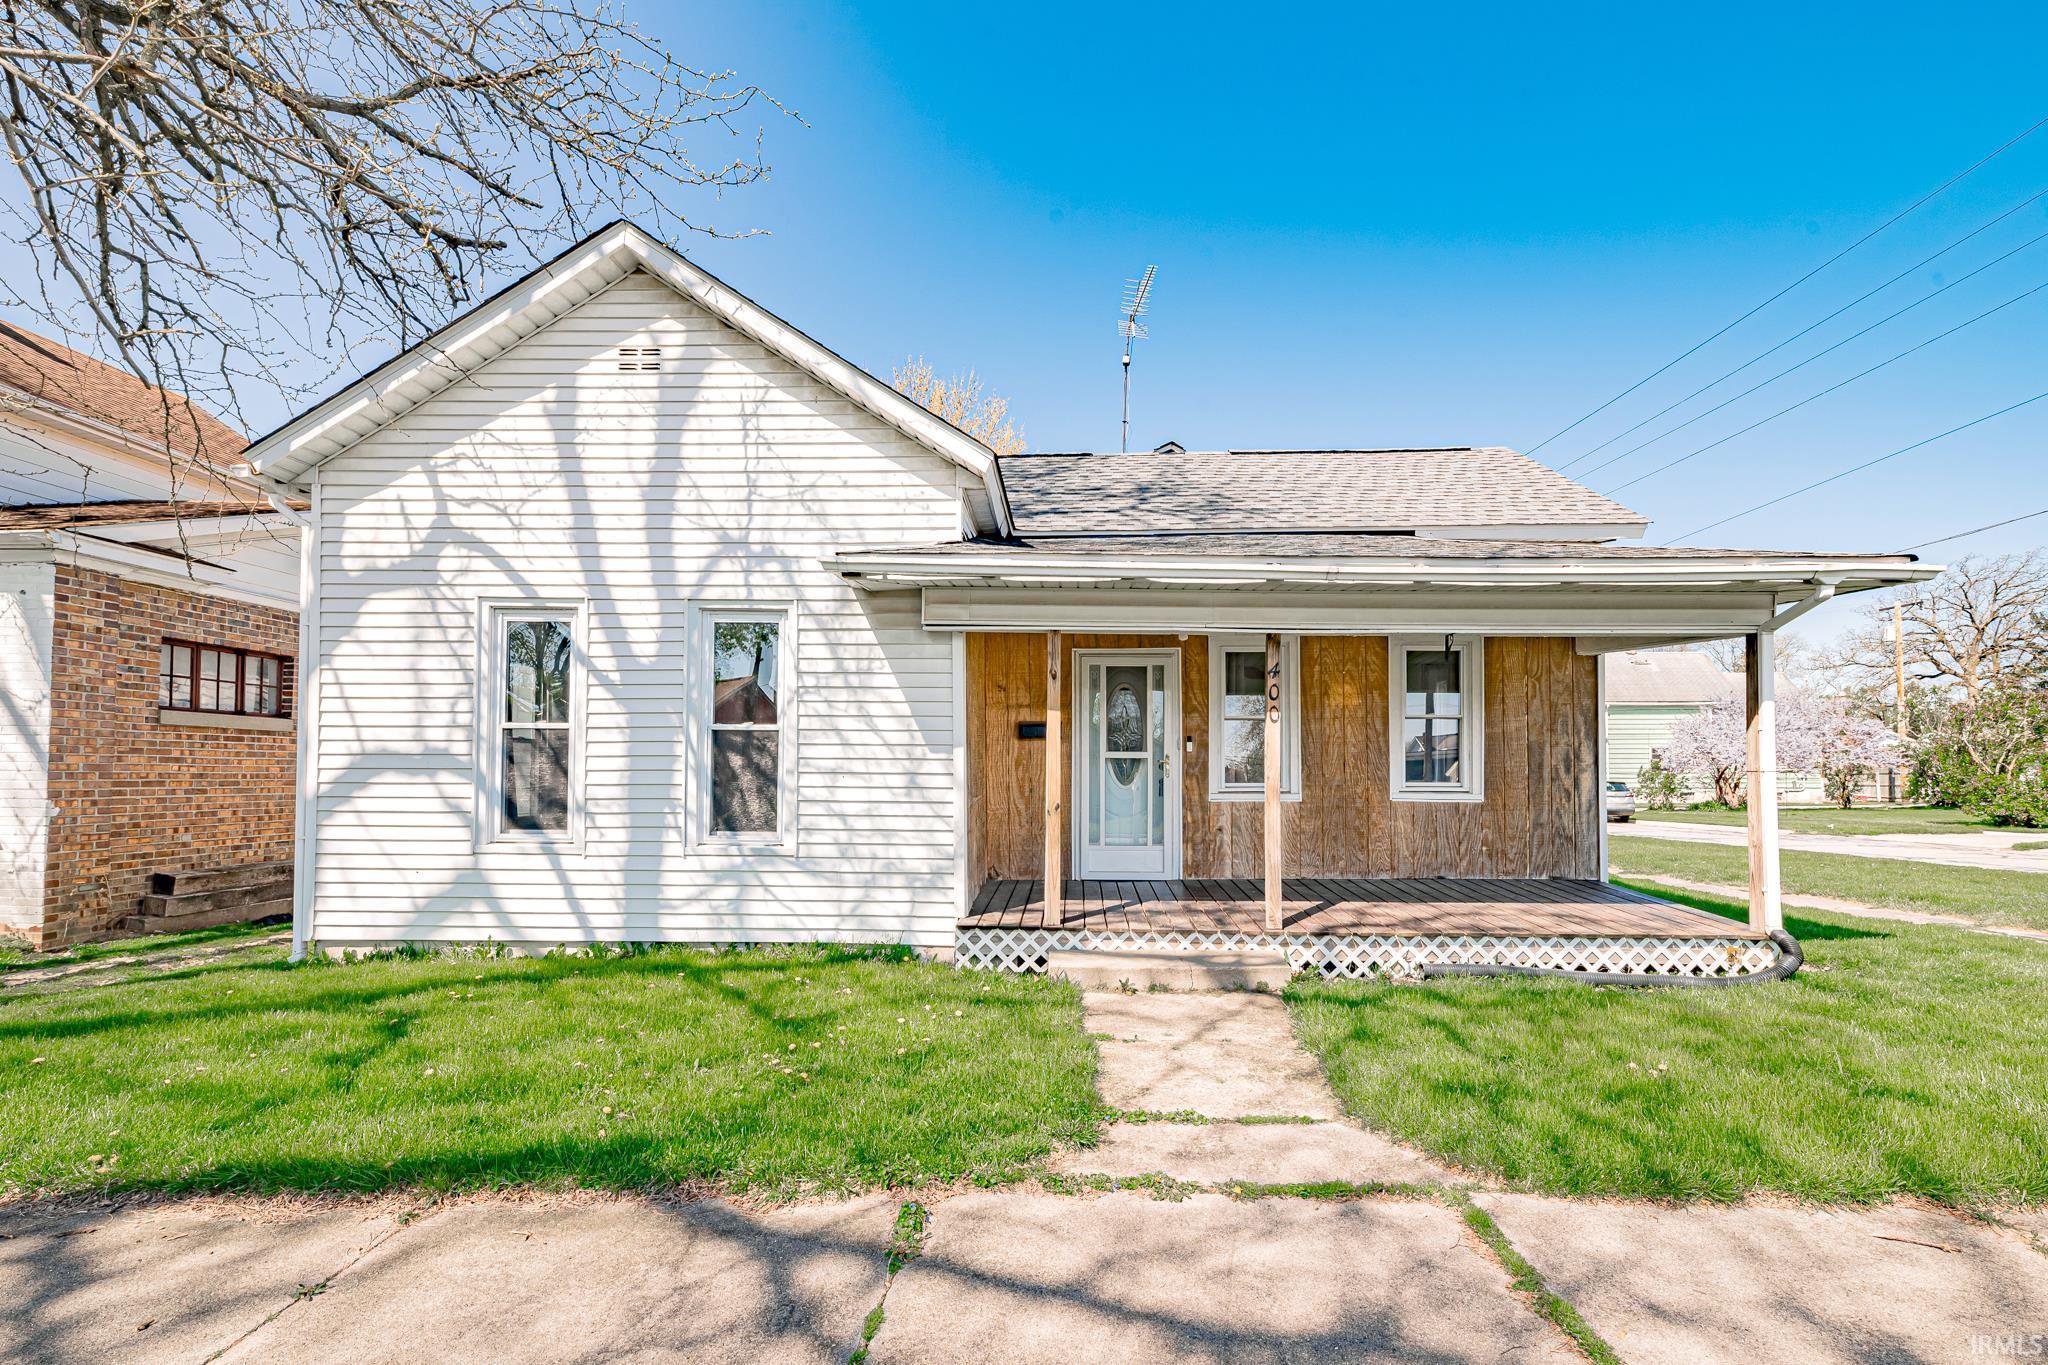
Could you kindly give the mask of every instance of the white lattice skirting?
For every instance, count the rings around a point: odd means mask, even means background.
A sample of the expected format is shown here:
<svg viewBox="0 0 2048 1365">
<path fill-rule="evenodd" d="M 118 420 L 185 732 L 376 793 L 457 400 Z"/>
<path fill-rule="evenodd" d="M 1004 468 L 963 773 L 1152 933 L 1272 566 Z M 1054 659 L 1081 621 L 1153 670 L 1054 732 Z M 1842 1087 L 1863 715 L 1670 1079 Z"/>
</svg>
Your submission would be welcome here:
<svg viewBox="0 0 2048 1365">
<path fill-rule="evenodd" d="M 1596 936 L 1388 935 L 1323 935 L 964 928 L 957 932 L 955 962 L 960 967 L 1015 972 L 1042 972 L 1049 952 L 1066 950 L 1233 951 L 1280 951 L 1293 967 L 1332 977 L 1415 976 L 1426 965 L 1449 964 L 1509 965 L 1590 973 L 1627 973 L 1701 977 L 1744 977 L 1767 971 L 1778 962 L 1779 950 L 1772 941 L 1751 939 Z"/>
</svg>

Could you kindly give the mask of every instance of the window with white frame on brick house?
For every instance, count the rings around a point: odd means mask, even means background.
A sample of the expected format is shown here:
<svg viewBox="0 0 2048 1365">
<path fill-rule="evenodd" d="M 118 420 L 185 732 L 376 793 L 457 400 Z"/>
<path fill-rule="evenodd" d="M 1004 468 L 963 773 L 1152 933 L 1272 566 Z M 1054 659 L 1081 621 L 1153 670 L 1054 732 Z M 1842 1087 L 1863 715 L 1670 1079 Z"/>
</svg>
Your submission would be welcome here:
<svg viewBox="0 0 2048 1365">
<path fill-rule="evenodd" d="M 281 656 L 257 651 L 166 638 L 160 646 L 159 707 L 165 710 L 278 718 L 283 716 L 286 673 L 290 661 Z"/>
</svg>

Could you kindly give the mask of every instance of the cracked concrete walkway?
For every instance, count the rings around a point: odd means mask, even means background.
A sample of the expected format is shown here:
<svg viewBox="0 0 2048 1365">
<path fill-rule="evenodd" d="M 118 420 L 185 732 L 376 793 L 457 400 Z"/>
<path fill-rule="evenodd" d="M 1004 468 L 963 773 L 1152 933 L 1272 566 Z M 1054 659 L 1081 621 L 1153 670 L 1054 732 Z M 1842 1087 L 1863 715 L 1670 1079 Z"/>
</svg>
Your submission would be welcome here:
<svg viewBox="0 0 2048 1365">
<path fill-rule="evenodd" d="M 1778 1203 L 1687 1207 L 1611 1204 L 1465 1190 L 1428 1158 L 1347 1122 L 1272 996 L 1089 995 L 1087 1025 L 1100 1039 L 1104 1096 L 1125 1110 L 1202 1113 L 1211 1122 L 1118 1122 L 1100 1147 L 1061 1160 L 1071 1174 L 1170 1175 L 1201 1190 L 925 1192 L 921 1255 L 891 1273 L 901 1196 L 881 1195 L 760 1210 L 729 1202 L 634 1196 L 511 1194 L 462 1199 L 93 1201 L 0 1205 L 0 1359 L 45 1362 L 531 1362 L 634 1361 L 845 1362 L 869 1334 L 869 1365 L 964 1360 L 1293 1362 L 1374 1359 L 1571 1361 L 1578 1349 L 1459 1210 L 1472 1198 L 1519 1256 L 1628 1362 L 1980 1360 L 2048 1339 L 2048 1211 L 1981 1220 L 1912 1207 L 1842 1210 Z M 1228 1197 L 1212 1188 L 1237 1181 L 1282 1185 L 1383 1182 L 1412 1192 L 1343 1199 Z"/>
<path fill-rule="evenodd" d="M 1092 991 L 1084 996 L 1085 1027 L 1099 1040 L 1099 1086 L 1108 1105 L 1153 1116 L 1197 1116 L 1209 1122 L 1178 1122 L 1159 1117 L 1110 1124 L 1099 1146 L 1068 1154 L 1056 1164 L 1062 1172 L 1127 1177 L 1155 1173 L 1203 1183 L 1301 1184 L 1332 1181 L 1397 1184 L 1450 1181 L 1452 1173 L 1408 1148 L 1346 1121 L 1319 1067 L 1295 1039 L 1284 1003 L 1275 996 L 1252 992 L 1128 994 Z M 1307 1122 L 1249 1122 L 1245 1120 L 1311 1120 Z"/>
</svg>

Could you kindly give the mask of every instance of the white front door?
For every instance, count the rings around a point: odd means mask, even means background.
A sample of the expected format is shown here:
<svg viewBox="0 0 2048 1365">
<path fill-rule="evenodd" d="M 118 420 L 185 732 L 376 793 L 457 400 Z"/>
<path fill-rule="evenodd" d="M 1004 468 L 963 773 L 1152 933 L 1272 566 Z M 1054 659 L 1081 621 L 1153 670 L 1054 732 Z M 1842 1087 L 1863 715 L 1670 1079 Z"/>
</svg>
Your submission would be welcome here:
<svg viewBox="0 0 2048 1365">
<path fill-rule="evenodd" d="M 1178 876 L 1180 823 L 1178 651 L 1084 651 L 1076 651 L 1075 811 L 1076 875 L 1083 878 L 1158 878 Z"/>
</svg>

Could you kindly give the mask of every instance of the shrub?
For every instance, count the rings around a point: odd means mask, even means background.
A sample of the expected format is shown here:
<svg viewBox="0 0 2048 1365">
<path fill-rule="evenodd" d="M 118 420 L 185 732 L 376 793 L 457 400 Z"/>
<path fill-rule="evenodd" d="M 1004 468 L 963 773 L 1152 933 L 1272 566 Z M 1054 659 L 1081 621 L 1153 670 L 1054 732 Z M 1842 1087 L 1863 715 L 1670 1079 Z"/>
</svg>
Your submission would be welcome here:
<svg viewBox="0 0 2048 1365">
<path fill-rule="evenodd" d="M 1995 825 L 2028 828 L 2048 828 L 2048 759 L 2037 761 L 2021 771 L 2010 775 L 1985 777 L 1978 785 L 1970 807 L 1987 816 Z"/>
<path fill-rule="evenodd" d="M 1922 745 L 1916 756 L 1908 781 L 1908 800 L 1938 807 L 1960 808 L 1970 806 L 1988 775 L 1960 744 L 1936 740 Z"/>
<path fill-rule="evenodd" d="M 1659 755 L 1653 754 L 1650 763 L 1639 770 L 1636 776 L 1635 796 L 1650 810 L 1673 810 L 1678 806 L 1684 795 L 1684 783 L 1679 774 L 1664 766 Z"/>
</svg>

